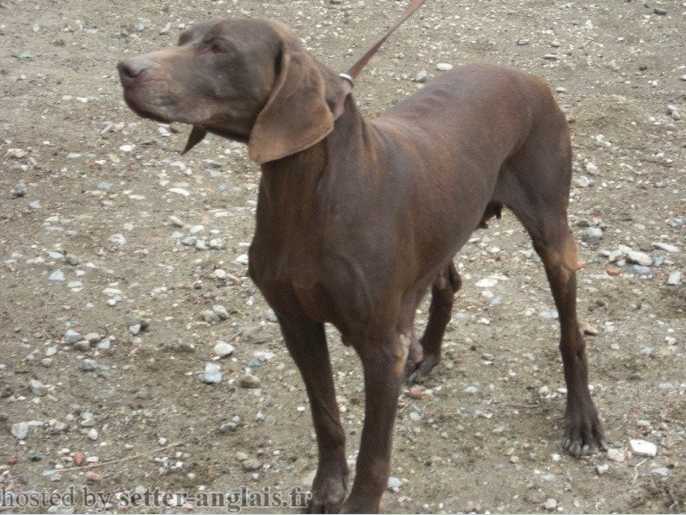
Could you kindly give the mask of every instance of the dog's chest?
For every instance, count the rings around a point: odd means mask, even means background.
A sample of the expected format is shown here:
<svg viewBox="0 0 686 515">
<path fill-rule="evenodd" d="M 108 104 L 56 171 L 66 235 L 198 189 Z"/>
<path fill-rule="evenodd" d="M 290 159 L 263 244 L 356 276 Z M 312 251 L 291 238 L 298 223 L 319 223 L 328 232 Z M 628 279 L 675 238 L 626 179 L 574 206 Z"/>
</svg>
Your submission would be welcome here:
<svg viewBox="0 0 686 515">
<path fill-rule="evenodd" d="M 286 315 L 290 314 L 297 315 L 304 313 L 310 318 L 325 321 L 329 318 L 327 297 L 321 275 L 321 270 L 313 256 L 304 250 L 288 246 L 269 244 L 257 236 L 250 247 L 250 276 L 275 311 Z"/>
</svg>

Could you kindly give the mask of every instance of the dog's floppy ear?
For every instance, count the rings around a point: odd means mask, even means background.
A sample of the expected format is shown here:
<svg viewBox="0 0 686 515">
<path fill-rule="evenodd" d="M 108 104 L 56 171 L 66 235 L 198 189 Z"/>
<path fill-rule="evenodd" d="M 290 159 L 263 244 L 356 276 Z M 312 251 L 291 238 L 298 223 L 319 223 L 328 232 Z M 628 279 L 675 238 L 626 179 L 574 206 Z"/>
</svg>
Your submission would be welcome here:
<svg viewBox="0 0 686 515">
<path fill-rule="evenodd" d="M 267 103 L 259 114 L 252 129 L 249 144 L 249 155 L 252 160 L 260 164 L 277 160 L 304 150 L 321 141 L 334 129 L 334 118 L 326 98 L 326 83 L 318 64 L 299 44 L 285 40 L 282 45 L 276 79 Z"/>
</svg>

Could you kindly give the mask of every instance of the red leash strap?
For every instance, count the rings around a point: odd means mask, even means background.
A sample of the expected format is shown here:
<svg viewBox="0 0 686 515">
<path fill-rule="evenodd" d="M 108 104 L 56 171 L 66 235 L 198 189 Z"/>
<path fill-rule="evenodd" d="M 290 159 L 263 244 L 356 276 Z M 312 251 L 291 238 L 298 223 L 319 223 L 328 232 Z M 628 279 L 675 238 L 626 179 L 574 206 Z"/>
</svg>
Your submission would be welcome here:
<svg viewBox="0 0 686 515">
<path fill-rule="evenodd" d="M 352 83 L 354 79 L 358 76 L 371 59 L 378 51 L 385 41 L 410 17 L 424 4 L 425 0 L 412 0 L 404 13 L 397 23 L 373 46 L 352 66 L 346 74 L 341 74 L 341 77 Z"/>
</svg>

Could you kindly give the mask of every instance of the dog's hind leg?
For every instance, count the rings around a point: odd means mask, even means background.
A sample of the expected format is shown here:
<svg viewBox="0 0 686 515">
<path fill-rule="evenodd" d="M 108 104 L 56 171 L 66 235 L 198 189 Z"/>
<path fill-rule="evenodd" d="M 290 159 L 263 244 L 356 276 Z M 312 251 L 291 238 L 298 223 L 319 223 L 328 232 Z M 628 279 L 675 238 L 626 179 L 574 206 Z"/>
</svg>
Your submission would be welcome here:
<svg viewBox="0 0 686 515">
<path fill-rule="evenodd" d="M 568 224 L 567 211 L 571 178 L 571 147 L 565 117 L 551 104 L 549 112 L 532 132 L 522 149 L 510 159 L 502 173 L 496 191 L 496 197 L 512 210 L 525 227 L 532 240 L 534 248 L 542 260 L 558 312 L 561 332 L 560 347 L 567 389 L 566 432 L 563 446 L 570 454 L 577 456 L 591 452 L 595 447 L 607 448 L 596 408 L 591 398 L 588 383 L 588 368 L 584 340 L 577 321 L 576 272 L 578 268 L 576 244 Z"/>
<path fill-rule="evenodd" d="M 413 343 L 415 347 L 411 352 L 408 362 L 409 382 L 421 382 L 433 369 L 440 362 L 442 343 L 446 328 L 451 318 L 455 295 L 461 287 L 461 279 L 452 261 L 449 265 L 441 272 L 432 285 L 431 303 L 429 313 L 429 319 L 423 335 L 419 343 Z"/>
</svg>

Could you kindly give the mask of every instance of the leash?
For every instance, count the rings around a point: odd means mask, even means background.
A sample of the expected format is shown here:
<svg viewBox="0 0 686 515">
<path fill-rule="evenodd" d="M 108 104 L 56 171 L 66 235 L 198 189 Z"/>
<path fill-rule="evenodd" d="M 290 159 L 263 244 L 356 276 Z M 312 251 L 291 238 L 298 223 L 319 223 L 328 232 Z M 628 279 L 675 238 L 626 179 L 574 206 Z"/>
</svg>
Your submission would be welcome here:
<svg viewBox="0 0 686 515">
<path fill-rule="evenodd" d="M 425 0 L 412 0 L 398 22 L 390 28 L 388 32 L 378 41 L 345 73 L 341 73 L 339 76 L 348 82 L 352 88 L 354 81 L 385 42 L 397 29 L 421 7 L 425 2 Z"/>
</svg>

